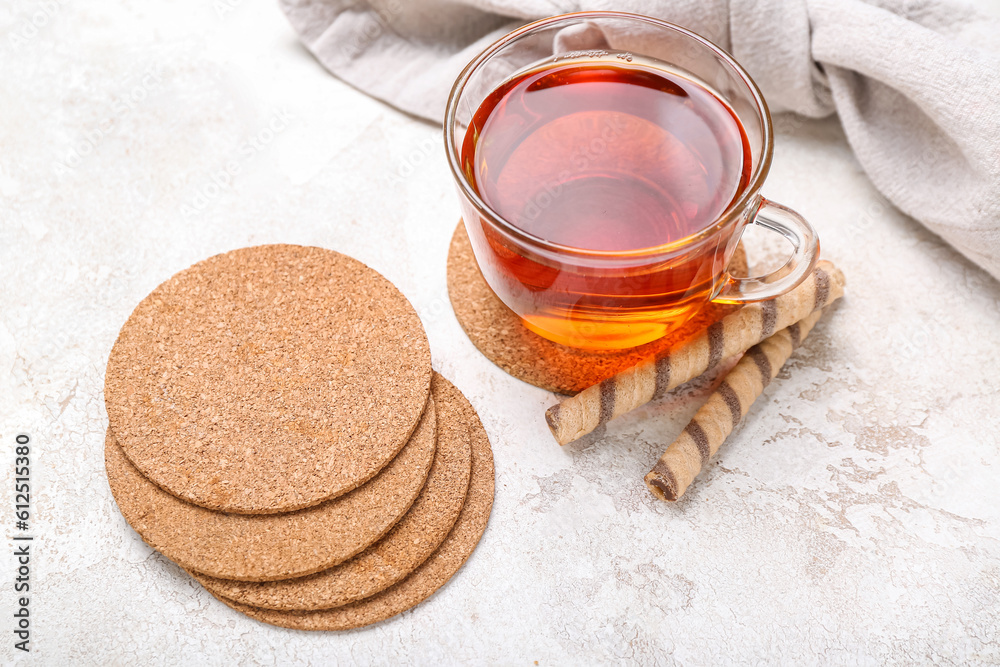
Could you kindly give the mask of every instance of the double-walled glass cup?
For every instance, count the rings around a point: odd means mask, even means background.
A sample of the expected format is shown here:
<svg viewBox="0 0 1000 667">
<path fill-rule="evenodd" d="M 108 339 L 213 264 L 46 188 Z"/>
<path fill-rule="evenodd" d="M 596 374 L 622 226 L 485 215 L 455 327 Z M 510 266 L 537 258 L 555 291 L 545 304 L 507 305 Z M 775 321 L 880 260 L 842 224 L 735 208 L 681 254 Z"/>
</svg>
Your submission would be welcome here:
<svg viewBox="0 0 1000 667">
<path fill-rule="evenodd" d="M 629 348 L 655 340 L 681 326 L 710 302 L 743 303 L 773 298 L 796 287 L 814 267 L 820 248 L 813 228 L 798 214 L 759 195 L 769 169 L 773 151 L 771 118 L 764 99 L 749 74 L 722 49 L 686 29 L 652 18 L 616 12 L 586 12 L 545 19 L 528 25 L 500 39 L 469 64 L 457 80 L 449 98 L 445 120 L 446 148 L 460 197 L 463 218 L 480 270 L 492 290 L 531 330 L 553 341 L 575 347 L 603 350 Z M 620 62 L 634 57 L 699 84 L 727 105 L 744 130 L 750 151 L 746 183 L 721 215 L 685 238 L 646 248 L 605 251 L 552 242 L 522 229 L 490 207 L 477 189 L 472 162 L 463 147 L 475 114 L 489 95 L 525 70 L 562 59 Z M 783 235 L 794 248 L 785 266 L 766 276 L 743 278 L 731 276 L 727 269 L 746 226 L 753 223 Z M 665 281 L 675 284 L 690 286 L 666 294 L 662 287 Z M 540 192 L 533 200 L 540 202 L 557 194 Z"/>
</svg>

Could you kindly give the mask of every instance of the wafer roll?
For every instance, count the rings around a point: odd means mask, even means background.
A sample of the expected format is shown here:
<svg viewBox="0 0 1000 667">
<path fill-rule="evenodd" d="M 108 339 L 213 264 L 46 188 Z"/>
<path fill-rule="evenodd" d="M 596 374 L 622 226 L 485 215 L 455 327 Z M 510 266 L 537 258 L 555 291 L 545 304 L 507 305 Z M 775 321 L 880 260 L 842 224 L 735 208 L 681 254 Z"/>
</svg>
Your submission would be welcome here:
<svg viewBox="0 0 1000 667">
<path fill-rule="evenodd" d="M 777 333 L 750 349 L 729 373 L 677 439 L 668 448 L 645 478 L 646 485 L 660 500 L 675 501 L 681 497 L 690 484 L 746 414 L 750 407 L 809 333 L 822 314 L 820 309 L 803 320 Z"/>
<path fill-rule="evenodd" d="M 844 294 L 844 274 L 829 261 L 820 261 L 812 273 L 795 289 L 772 300 L 749 304 L 712 325 L 702 334 L 676 349 L 645 360 L 633 367 L 607 379 L 548 409 L 546 413 L 547 424 L 560 445 L 565 445 L 591 432 L 599 426 L 716 367 L 722 360 L 744 352 L 779 331 L 805 318 L 815 311 L 823 308 Z"/>
</svg>

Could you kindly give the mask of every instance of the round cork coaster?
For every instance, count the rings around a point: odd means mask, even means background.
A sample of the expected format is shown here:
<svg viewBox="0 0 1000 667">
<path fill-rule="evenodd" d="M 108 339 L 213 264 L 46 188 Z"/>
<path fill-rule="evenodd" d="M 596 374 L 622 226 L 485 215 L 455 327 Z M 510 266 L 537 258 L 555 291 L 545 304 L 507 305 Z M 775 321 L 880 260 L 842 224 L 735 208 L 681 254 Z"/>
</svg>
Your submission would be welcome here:
<svg viewBox="0 0 1000 667">
<path fill-rule="evenodd" d="M 264 581 L 304 576 L 332 567 L 361 552 L 385 535 L 410 508 L 421 490 L 434 458 L 436 421 L 433 403 L 429 402 L 425 413 L 411 439 L 395 459 L 371 481 L 346 495 L 310 508 L 284 514 L 251 515 L 222 513 L 185 502 L 164 491 L 143 476 L 128 460 L 109 428 L 106 439 L 105 458 L 110 488 L 124 518 L 148 544 L 182 567 L 218 578 L 252 581 Z"/>
<path fill-rule="evenodd" d="M 354 259 L 326 249 L 288 245 L 270 245 L 242 249 L 211 257 L 175 275 L 141 301 L 122 329 L 109 358 L 104 394 L 111 428 L 128 458 L 145 476 L 177 497 L 210 509 L 251 514 L 289 511 L 308 507 L 350 491 L 374 476 L 401 450 L 417 424 L 430 391 L 430 349 L 422 324 L 406 298 L 380 274 Z"/>
<path fill-rule="evenodd" d="M 448 255 L 447 283 L 451 303 L 460 324 L 472 342 L 489 360 L 514 377 L 547 390 L 565 394 L 574 394 L 634 365 L 644 358 L 678 345 L 693 337 L 737 308 L 736 306 L 711 303 L 682 327 L 663 338 L 632 349 L 607 352 L 597 352 L 567 347 L 548 340 L 527 329 L 518 317 L 495 296 L 480 272 L 464 224 L 460 222 L 453 235 Z M 733 261 L 733 270 L 738 274 L 746 271 L 746 254 L 741 242 Z"/>
<path fill-rule="evenodd" d="M 441 544 L 453 527 L 465 501 L 471 470 L 471 451 L 464 407 L 465 398 L 450 384 L 435 372 L 432 381 L 432 392 L 437 418 L 437 449 L 425 486 L 409 511 L 384 538 L 359 555 L 332 568 L 306 577 L 272 582 L 243 582 L 212 578 L 192 572 L 193 577 L 214 594 L 243 604 L 270 609 L 289 610 L 309 610 L 328 609 L 366 598 L 400 581 L 428 558 Z"/>
<path fill-rule="evenodd" d="M 472 406 L 455 390 L 456 395 L 461 397 L 461 410 L 463 422 L 467 425 L 472 451 L 472 472 L 465 504 L 453 528 L 439 548 L 409 576 L 393 586 L 364 600 L 331 609 L 316 611 L 283 611 L 263 609 L 246 605 L 218 596 L 220 600 L 234 609 L 263 622 L 288 628 L 304 630 L 345 630 L 364 626 L 384 620 L 411 608 L 428 598 L 451 578 L 471 555 L 485 530 L 492 507 L 494 488 L 493 458 L 488 438 Z"/>
</svg>

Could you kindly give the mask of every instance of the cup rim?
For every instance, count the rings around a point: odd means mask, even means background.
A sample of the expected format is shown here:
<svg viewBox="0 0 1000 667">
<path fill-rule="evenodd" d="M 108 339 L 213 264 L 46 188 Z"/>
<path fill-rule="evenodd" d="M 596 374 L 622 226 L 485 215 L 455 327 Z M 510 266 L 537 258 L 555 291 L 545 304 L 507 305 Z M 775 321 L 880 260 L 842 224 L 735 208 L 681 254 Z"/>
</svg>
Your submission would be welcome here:
<svg viewBox="0 0 1000 667">
<path fill-rule="evenodd" d="M 745 69 L 727 52 L 703 36 L 675 24 L 652 17 L 628 12 L 608 11 L 586 11 L 569 13 L 545 18 L 527 24 L 505 35 L 485 49 L 464 68 L 456 80 L 449 94 L 444 121 L 444 140 L 450 169 L 464 196 L 474 204 L 481 216 L 485 216 L 494 226 L 524 243 L 561 254 L 595 258 L 608 257 L 642 257 L 673 252 L 701 241 L 721 231 L 757 197 L 770 168 L 773 152 L 773 132 L 772 121 L 768 106 L 757 84 Z M 610 251 L 579 248 L 549 241 L 519 228 L 506 220 L 483 200 L 468 181 L 461 165 L 454 130 L 459 100 L 473 73 L 483 64 L 504 47 L 528 33 L 568 19 L 589 19 L 616 18 L 640 21 L 680 33 L 700 43 L 727 63 L 745 83 L 755 101 L 762 124 L 761 159 L 743 191 L 711 225 L 681 239 L 655 246 L 625 251 Z"/>
</svg>

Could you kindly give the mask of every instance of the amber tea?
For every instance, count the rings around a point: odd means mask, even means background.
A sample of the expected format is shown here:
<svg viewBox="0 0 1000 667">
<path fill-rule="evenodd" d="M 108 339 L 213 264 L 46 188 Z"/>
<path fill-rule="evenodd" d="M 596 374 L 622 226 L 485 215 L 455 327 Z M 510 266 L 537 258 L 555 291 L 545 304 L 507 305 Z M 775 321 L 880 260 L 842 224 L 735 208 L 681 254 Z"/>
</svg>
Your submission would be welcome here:
<svg viewBox="0 0 1000 667">
<path fill-rule="evenodd" d="M 761 92 L 747 72 L 727 52 L 687 29 L 654 18 L 619 12 L 595 11 L 546 18 L 514 30 L 484 50 L 458 75 L 445 111 L 445 143 L 475 261 L 495 295 L 532 330 L 549 340 L 599 351 L 633 347 L 674 333 L 710 303 L 741 304 L 776 298 L 800 284 L 812 270 L 820 252 L 816 232 L 803 216 L 760 195 L 773 155 L 771 118 Z M 781 268 L 764 276 L 734 276 L 727 270 L 744 229 L 752 223 L 789 240 L 792 254 Z"/>
<path fill-rule="evenodd" d="M 681 73 L 632 56 L 613 59 L 554 61 L 513 76 L 483 101 L 468 128 L 460 156 L 467 178 L 486 204 L 517 229 L 547 243 L 576 250 L 557 261 L 510 250 L 493 230 L 483 229 L 498 271 L 515 294 L 505 295 L 529 327 L 558 342 L 585 347 L 630 347 L 659 337 L 688 318 L 715 293 L 726 262 L 718 243 L 695 243 L 670 256 L 642 261 L 643 252 L 684 240 L 713 225 L 748 185 L 751 163 L 747 135 L 732 109 L 707 87 Z M 603 256 L 600 268 L 572 258 L 597 252 Z"/>
</svg>

